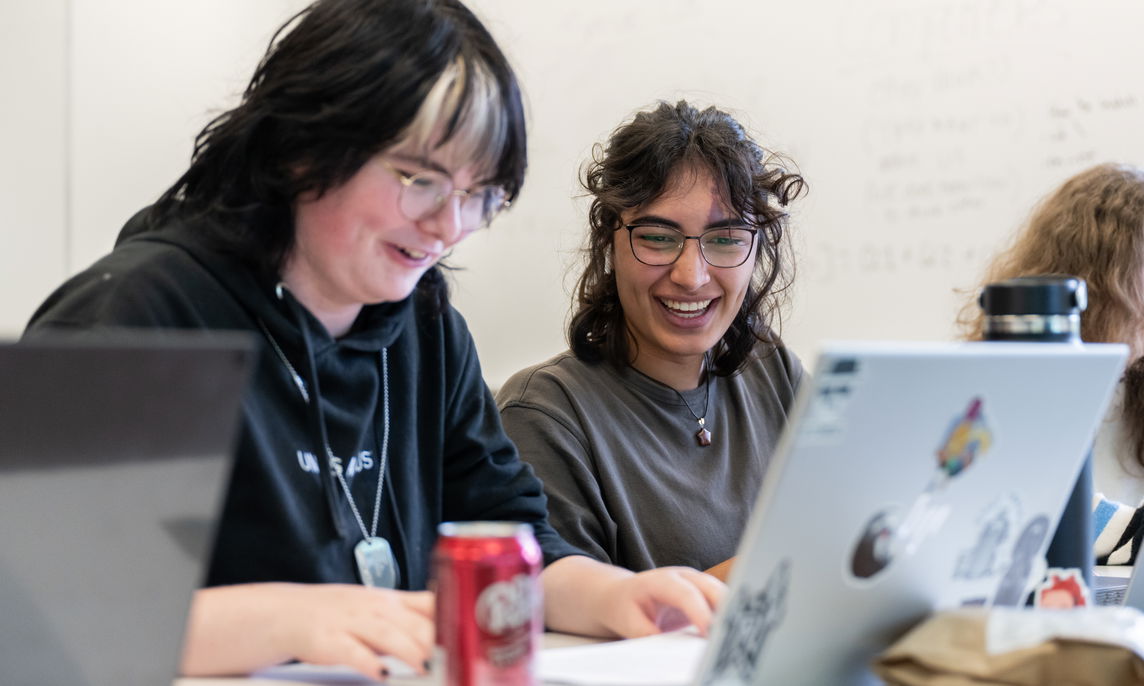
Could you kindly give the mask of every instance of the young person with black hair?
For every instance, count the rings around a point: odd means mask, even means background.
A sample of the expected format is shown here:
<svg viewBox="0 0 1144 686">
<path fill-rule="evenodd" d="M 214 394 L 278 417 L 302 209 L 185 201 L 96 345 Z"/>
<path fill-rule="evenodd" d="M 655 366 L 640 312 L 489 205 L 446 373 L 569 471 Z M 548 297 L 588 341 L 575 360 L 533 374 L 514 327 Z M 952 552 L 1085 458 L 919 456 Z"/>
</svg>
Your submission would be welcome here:
<svg viewBox="0 0 1144 686">
<path fill-rule="evenodd" d="M 393 655 L 418 668 L 433 647 L 432 598 L 425 590 L 437 524 L 447 520 L 497 519 L 530 522 L 544 552 L 545 621 L 555 630 L 606 636 L 638 636 L 658 631 L 657 620 L 673 609 L 704 629 L 724 588 L 698 571 L 679 568 L 640 575 L 592 561 L 549 527 L 542 488 L 503 432 L 464 320 L 449 304 L 438 262 L 460 240 L 489 224 L 520 191 L 526 166 L 525 127 L 518 82 L 497 45 L 474 15 L 456 0 L 319 0 L 281 27 L 237 106 L 214 119 L 197 138 L 191 166 L 160 199 L 126 224 L 114 251 L 58 288 L 33 316 L 27 336 L 63 329 L 94 332 L 115 329 L 239 330 L 253 333 L 262 352 L 243 406 L 242 434 L 207 581 L 193 601 L 182 671 L 195 675 L 239 673 L 287 660 L 348 664 L 374 679 L 385 672 L 377 654 Z M 372 581 L 392 588 L 358 585 L 369 568 L 381 571 Z"/>
<path fill-rule="evenodd" d="M 804 190 L 804 179 L 756 143 L 732 116 L 713 107 L 700 110 L 683 101 L 643 111 L 614 131 L 605 148 L 598 145 L 583 182 L 591 197 L 586 268 L 579 279 L 577 306 L 567 332 L 571 350 L 514 375 L 497 393 L 505 429 L 545 484 L 552 524 L 565 539 L 600 560 L 638 571 L 683 564 L 725 577 L 803 374 L 799 359 L 783 345 L 773 326 L 793 272 L 785 206 Z"/>
</svg>

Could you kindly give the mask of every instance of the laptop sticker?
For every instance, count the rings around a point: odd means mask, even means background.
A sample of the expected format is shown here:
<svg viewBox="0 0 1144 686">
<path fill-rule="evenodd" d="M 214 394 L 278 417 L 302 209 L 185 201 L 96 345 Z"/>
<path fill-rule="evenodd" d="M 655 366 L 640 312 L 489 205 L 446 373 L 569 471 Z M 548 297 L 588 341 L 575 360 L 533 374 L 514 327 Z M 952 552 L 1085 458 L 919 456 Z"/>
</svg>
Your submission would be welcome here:
<svg viewBox="0 0 1144 686">
<path fill-rule="evenodd" d="M 911 504 L 904 516 L 896 517 L 892 508 L 884 508 L 873 515 L 859 535 L 851 556 L 850 571 L 855 579 L 869 579 L 883 571 L 896 558 L 913 555 L 922 543 L 941 530 L 951 514 L 950 506 L 934 502 L 934 496 L 973 465 L 992 446 L 993 434 L 985 419 L 982 399 L 974 396 L 951 422 L 939 442 L 935 453 L 937 468 L 930 482 Z"/>
<path fill-rule="evenodd" d="M 867 524 L 854 549 L 851 559 L 851 573 L 858 578 L 870 578 L 884 569 L 893 560 L 895 531 L 897 526 L 896 508 L 891 507 L 876 513 Z"/>
<path fill-rule="evenodd" d="M 742 587 L 731 599 L 722 625 L 723 635 L 713 666 L 703 686 L 734 686 L 750 684 L 755 674 L 770 633 L 780 625 L 785 616 L 787 595 L 790 579 L 790 558 L 784 558 L 778 564 L 762 588 L 754 592 Z"/>
<path fill-rule="evenodd" d="M 971 466 L 976 459 L 987 451 L 992 443 L 992 433 L 985 420 L 981 397 L 975 397 L 970 402 L 964 413 L 952 421 L 937 452 L 939 470 L 931 490 L 943 486 L 945 481 L 955 478 Z"/>
<path fill-rule="evenodd" d="M 842 358 L 832 362 L 818 381 L 815 394 L 810 400 L 801 429 L 800 436 L 811 444 L 830 445 L 839 443 L 846 428 L 846 418 L 859 376 L 859 364 L 855 358 Z"/>
<path fill-rule="evenodd" d="M 1033 605 L 1040 608 L 1067 609 L 1092 606 L 1089 589 L 1080 575 L 1080 570 L 1073 568 L 1067 569 L 1049 568 L 1045 580 L 1036 587 L 1033 597 Z"/>
<path fill-rule="evenodd" d="M 1035 576 L 1039 565 L 1043 570 L 1044 558 L 1038 554 L 1049 532 L 1049 518 L 1043 514 L 1038 514 L 1029 520 L 1015 541 L 1009 560 L 1009 566 L 1002 578 L 993 600 L 994 606 L 1016 606 L 1024 602 L 1028 589 L 1029 580 Z"/>
<path fill-rule="evenodd" d="M 974 580 L 987 578 L 999 575 L 1006 571 L 1011 542 L 1016 535 L 1020 519 L 1020 503 L 1016 494 L 1011 493 L 1003 496 L 985 508 L 978 518 L 978 532 L 971 546 L 961 552 L 958 556 L 953 575 L 955 579 Z"/>
</svg>

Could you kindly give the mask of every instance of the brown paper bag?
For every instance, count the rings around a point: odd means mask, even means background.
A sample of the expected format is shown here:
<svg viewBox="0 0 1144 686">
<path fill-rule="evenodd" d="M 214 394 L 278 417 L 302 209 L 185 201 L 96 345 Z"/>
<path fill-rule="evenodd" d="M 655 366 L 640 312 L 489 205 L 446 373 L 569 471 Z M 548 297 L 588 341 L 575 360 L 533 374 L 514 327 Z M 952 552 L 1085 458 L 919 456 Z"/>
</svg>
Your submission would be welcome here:
<svg viewBox="0 0 1144 686">
<path fill-rule="evenodd" d="M 1132 608 L 1096 607 L 1066 610 L 1024 608 L 962 609 L 937 613 L 917 626 L 875 659 L 872 669 L 891 686 L 1038 686 L 1061 683 L 1071 686 L 1121 686 L 1144 683 L 1144 615 Z"/>
</svg>

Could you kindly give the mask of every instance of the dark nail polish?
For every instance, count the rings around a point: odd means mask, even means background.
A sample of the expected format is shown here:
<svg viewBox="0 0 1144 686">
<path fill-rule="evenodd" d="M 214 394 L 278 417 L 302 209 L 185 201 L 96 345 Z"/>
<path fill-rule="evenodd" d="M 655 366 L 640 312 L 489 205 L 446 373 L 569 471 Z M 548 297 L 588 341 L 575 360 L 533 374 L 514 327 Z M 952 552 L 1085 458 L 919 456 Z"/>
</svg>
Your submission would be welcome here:
<svg viewBox="0 0 1144 686">
<path fill-rule="evenodd" d="M 430 661 L 426 660 L 422 662 L 422 666 L 425 672 L 430 672 L 431 670 L 431 665 Z"/>
<path fill-rule="evenodd" d="M 382 680 L 387 680 L 390 674 L 388 669 L 383 667 L 380 671 L 380 675 Z"/>
</svg>

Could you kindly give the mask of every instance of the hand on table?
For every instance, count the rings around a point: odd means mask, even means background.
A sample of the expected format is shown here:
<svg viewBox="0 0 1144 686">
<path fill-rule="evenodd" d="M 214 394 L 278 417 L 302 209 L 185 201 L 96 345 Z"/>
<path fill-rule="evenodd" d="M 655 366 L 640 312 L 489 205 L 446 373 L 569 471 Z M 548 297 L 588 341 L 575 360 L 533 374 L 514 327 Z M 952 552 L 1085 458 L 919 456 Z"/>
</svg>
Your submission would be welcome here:
<svg viewBox="0 0 1144 686">
<path fill-rule="evenodd" d="M 208 588 L 197 592 L 192 605 L 182 663 L 182 673 L 192 676 L 244 674 L 292 659 L 320 665 L 345 664 L 373 679 L 384 678 L 386 665 L 380 655 L 391 655 L 421 671 L 434 646 L 433 597 L 429 592 L 407 592 L 345 584 L 305 584 L 263 583 Z"/>
<path fill-rule="evenodd" d="M 557 561 L 548 566 L 542 575 L 546 600 L 546 623 L 554 630 L 588 635 L 630 638 L 650 635 L 694 624 L 702 634 L 706 634 L 716 607 L 726 594 L 726 585 L 712 576 L 688 567 L 667 567 L 636 573 L 580 556 L 571 556 Z"/>
</svg>

